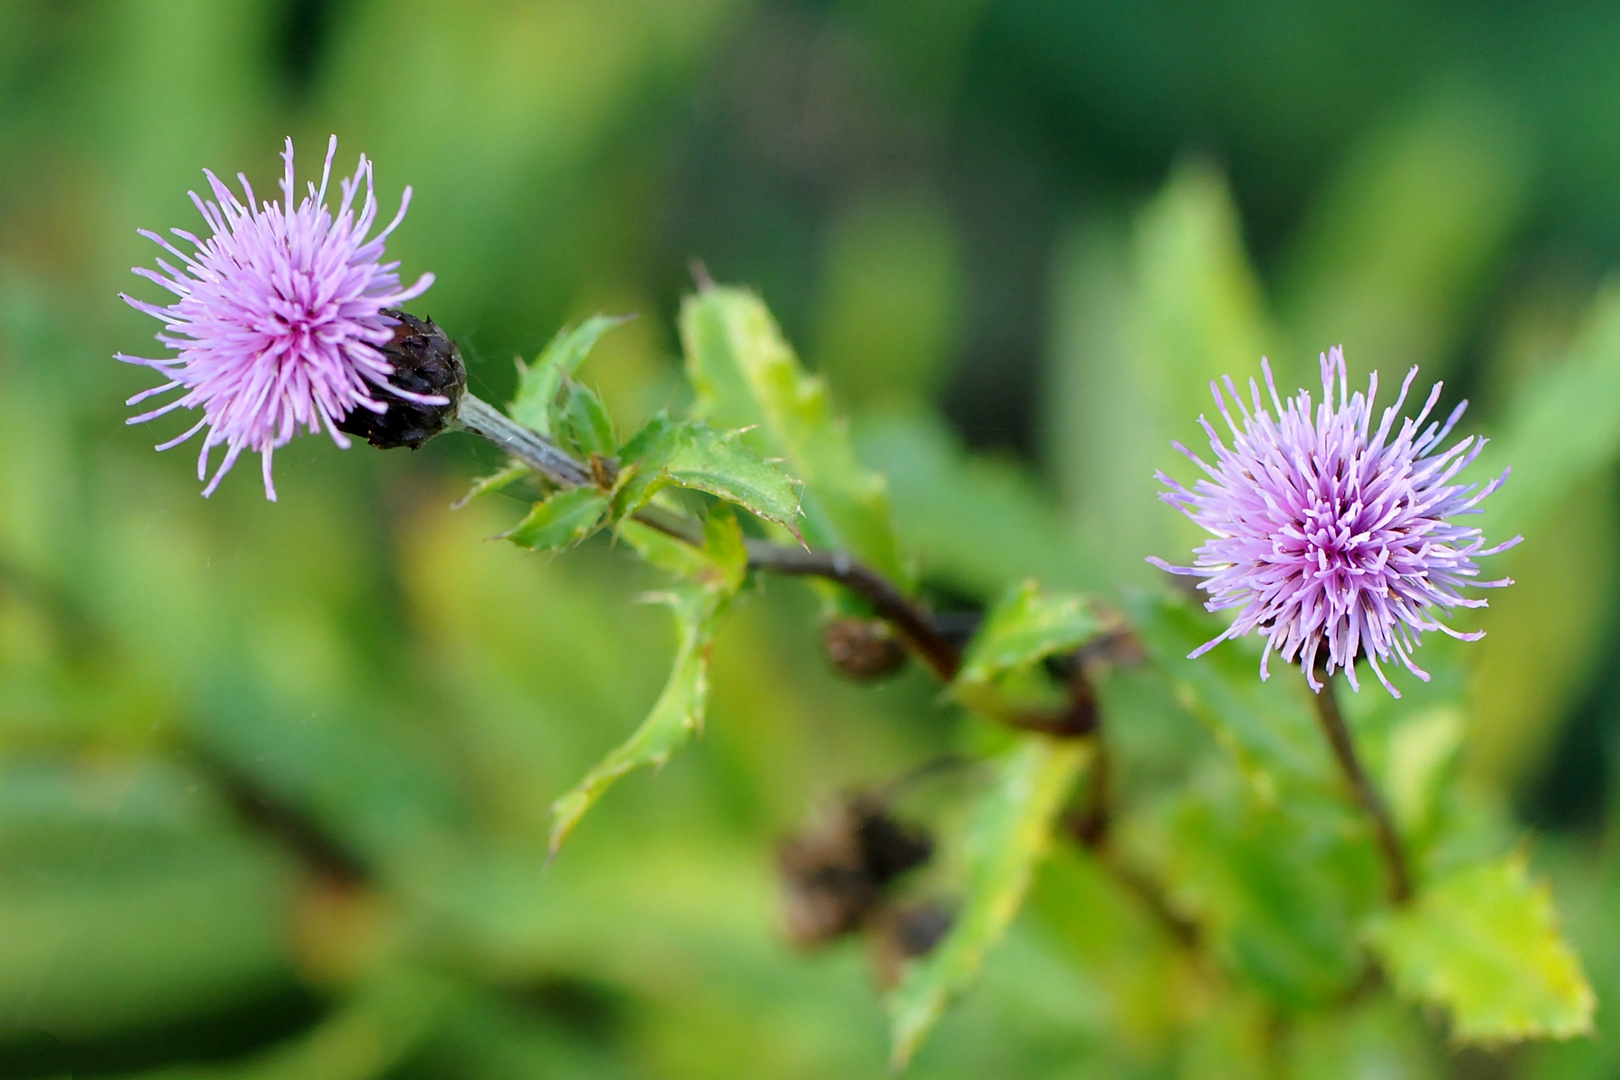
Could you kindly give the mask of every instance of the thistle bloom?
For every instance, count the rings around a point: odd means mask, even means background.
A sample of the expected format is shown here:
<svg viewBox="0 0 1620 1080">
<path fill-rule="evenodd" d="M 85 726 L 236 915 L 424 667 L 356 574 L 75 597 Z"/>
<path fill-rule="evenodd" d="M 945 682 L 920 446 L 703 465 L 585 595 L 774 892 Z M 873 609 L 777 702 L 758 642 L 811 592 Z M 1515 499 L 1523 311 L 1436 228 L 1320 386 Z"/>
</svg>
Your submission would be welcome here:
<svg viewBox="0 0 1620 1080">
<path fill-rule="evenodd" d="M 1241 609 L 1231 627 L 1190 654 L 1197 658 L 1220 642 L 1254 632 L 1268 638 L 1259 673 L 1264 680 L 1271 651 L 1301 665 L 1311 689 L 1321 691 L 1314 669 L 1325 644 L 1327 674 L 1341 667 L 1356 690 L 1355 660 L 1363 653 L 1387 691 L 1399 698 L 1379 664 L 1394 658 L 1422 680 L 1429 677 L 1411 659 L 1423 631 L 1440 631 L 1461 640 L 1478 640 L 1484 632 L 1462 633 L 1438 621 L 1436 614 L 1486 606 L 1486 600 L 1462 596 L 1461 586 L 1501 587 L 1511 579 L 1479 582 L 1475 558 L 1505 551 L 1521 538 L 1486 549 L 1482 531 L 1450 520 L 1473 512 L 1507 478 L 1508 470 L 1485 486 L 1452 482 L 1478 456 L 1486 441 L 1469 436 L 1442 452 L 1438 449 L 1466 409 L 1465 400 L 1444 421 L 1421 428 L 1441 394 L 1436 383 L 1417 417 L 1392 428 L 1418 370 L 1411 368 L 1394 405 L 1384 410 L 1377 430 L 1369 431 L 1378 386 L 1375 372 L 1366 393 L 1350 395 L 1342 349 L 1321 356 L 1323 400 L 1314 411 L 1308 390 L 1285 402 L 1277 394 L 1269 364 L 1261 361 L 1275 419 L 1251 378 L 1251 412 L 1230 377 L 1210 388 L 1233 439 L 1230 450 L 1210 422 L 1199 417 L 1216 457 L 1212 466 L 1178 443 L 1172 444 L 1208 475 L 1189 490 L 1159 471 L 1156 477 L 1171 490 L 1160 495 L 1214 537 L 1196 548 L 1194 566 L 1182 568 L 1153 557 L 1148 561 L 1172 573 L 1201 577 L 1208 610 Z M 1228 410 L 1227 395 L 1242 417 L 1241 430 Z"/>
<path fill-rule="evenodd" d="M 267 499 L 276 500 L 272 476 L 272 453 L 302 429 L 315 433 L 324 427 L 341 448 L 350 444 L 336 425 L 357 408 L 383 414 L 380 387 L 406 401 L 446 405 L 444 397 L 411 393 L 389 383 L 395 369 L 380 350 L 392 337 L 398 320 L 383 312 L 423 293 L 434 279 L 425 273 L 409 288 L 401 288 L 397 261 L 383 263 L 385 240 L 404 218 L 412 192 L 407 186 L 392 223 L 368 239 L 378 211 L 370 163 L 363 154 L 353 177 L 340 180 L 341 201 L 335 214 L 325 203 L 337 138 L 331 137 L 320 184 L 295 205 L 293 146 L 288 138 L 284 153 L 283 202 L 258 205 L 246 176 L 238 174 L 246 201 L 240 201 L 211 171 L 203 170 L 217 202 L 190 195 L 213 234 L 204 240 L 181 228 L 171 232 L 195 249 L 188 255 L 151 230 L 139 230 L 182 264 L 179 268 L 158 257 L 160 272 L 139 266 L 133 272 L 162 286 L 178 299 L 164 308 L 120 294 L 128 304 L 165 324 L 156 339 L 179 355 L 155 360 L 117 354 L 117 359 L 154 368 L 169 380 L 130 398 L 127 405 L 178 388 L 182 395 L 127 422 L 142 423 L 180 407 L 203 410 L 203 417 L 185 433 L 156 447 L 160 451 L 183 443 L 206 426 L 198 463 L 199 480 L 207 479 L 211 449 L 222 444 L 226 452 L 202 494 L 211 495 L 244 448 L 260 452 Z M 365 193 L 357 214 L 355 204 L 363 182 Z"/>
</svg>

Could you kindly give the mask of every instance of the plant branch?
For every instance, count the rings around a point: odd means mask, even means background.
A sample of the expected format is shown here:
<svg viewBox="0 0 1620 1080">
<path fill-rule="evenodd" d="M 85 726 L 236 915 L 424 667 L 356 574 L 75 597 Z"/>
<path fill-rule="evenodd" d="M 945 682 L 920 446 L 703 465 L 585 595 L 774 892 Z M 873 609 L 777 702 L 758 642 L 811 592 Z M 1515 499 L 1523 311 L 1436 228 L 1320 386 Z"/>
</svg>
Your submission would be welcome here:
<svg viewBox="0 0 1620 1080">
<path fill-rule="evenodd" d="M 316 875 L 339 884 L 354 886 L 373 880 L 373 872 L 365 859 L 302 808 L 274 793 L 247 772 L 199 744 L 188 748 L 196 766 L 215 780 L 225 801 L 242 820 L 279 841 Z"/>
<path fill-rule="evenodd" d="M 1177 944 L 1190 951 L 1197 951 L 1201 941 L 1200 926 L 1175 911 L 1158 882 L 1125 861 L 1113 839 L 1109 804 L 1112 796 L 1109 759 L 1100 729 L 1095 732 L 1091 783 L 1083 805 L 1064 818 L 1063 824 L 1070 837 L 1095 857 L 1103 868 L 1128 892 L 1133 895 L 1146 911 Z"/>
<path fill-rule="evenodd" d="M 1388 870 L 1390 895 L 1395 905 L 1405 905 L 1411 898 L 1411 881 L 1403 849 L 1389 812 L 1380 794 L 1365 771 L 1356 753 L 1353 741 L 1340 709 L 1336 691 L 1337 677 L 1325 676 L 1321 690 L 1314 695 L 1316 713 L 1340 769 L 1351 787 L 1354 796 L 1372 822 L 1377 841 Z"/>
<path fill-rule="evenodd" d="M 938 630 L 926 609 L 909 599 L 888 579 L 845 553 L 812 551 L 796 547 L 749 539 L 747 545 L 749 568 L 789 576 L 812 576 L 834 581 L 859 595 L 871 605 L 876 615 L 889 623 L 918 657 L 944 682 L 951 682 L 960 667 L 961 657 L 957 646 Z"/>
<path fill-rule="evenodd" d="M 888 579 L 843 552 L 821 552 L 749 538 L 747 544 L 749 569 L 785 575 L 819 577 L 836 582 L 863 597 L 942 681 L 949 682 L 960 667 L 960 650 L 935 627 L 927 610 L 910 600 Z M 569 488 L 592 485 L 595 481 L 589 469 L 543 436 L 514 421 L 469 392 L 461 397 L 456 425 L 491 442 L 559 487 Z M 633 515 L 640 522 L 687 543 L 701 544 L 702 528 L 691 519 L 651 505 Z"/>
<path fill-rule="evenodd" d="M 512 420 L 500 411 L 469 392 L 461 396 L 456 416 L 456 424 L 459 428 L 480 436 L 491 442 L 559 487 L 570 488 L 590 485 L 594 481 L 588 468 L 541 435 Z"/>
<path fill-rule="evenodd" d="M 1097 705 L 1095 689 L 1083 658 L 1074 657 L 1068 680 L 1072 715 L 1086 717 L 1088 721 L 1083 733 L 1092 737 L 1093 752 L 1090 780 L 1083 802 L 1063 820 L 1070 837 L 1096 857 L 1105 870 L 1141 904 L 1175 942 L 1190 951 L 1196 951 L 1202 938 L 1199 926 L 1174 910 L 1160 884 L 1125 861 L 1114 842 L 1113 823 L 1114 780 L 1112 761 Z"/>
</svg>

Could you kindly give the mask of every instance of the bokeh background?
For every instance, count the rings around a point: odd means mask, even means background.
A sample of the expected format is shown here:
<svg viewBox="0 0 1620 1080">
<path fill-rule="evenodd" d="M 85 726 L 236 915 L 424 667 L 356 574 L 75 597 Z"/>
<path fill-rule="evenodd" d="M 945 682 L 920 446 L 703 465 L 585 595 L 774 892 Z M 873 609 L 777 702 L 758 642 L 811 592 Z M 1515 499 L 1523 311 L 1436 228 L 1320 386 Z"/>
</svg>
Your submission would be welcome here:
<svg viewBox="0 0 1620 1080">
<path fill-rule="evenodd" d="M 890 777 L 952 743 L 955 720 L 916 672 L 872 689 L 838 683 L 820 661 L 815 600 L 790 582 L 749 598 L 720 640 L 708 732 L 667 769 L 619 785 L 543 873 L 548 803 L 633 726 L 656 694 L 672 642 L 661 613 L 633 601 L 654 579 L 604 543 L 552 559 L 485 542 L 523 512 L 510 498 L 448 506 L 495 457 L 463 435 L 388 454 L 304 438 L 277 456 L 280 504 L 267 504 L 249 465 L 204 502 L 186 451 L 151 453 L 180 419 L 128 429 L 122 400 L 151 380 L 110 355 L 148 350 L 155 325 L 116 300 L 155 253 L 135 228 L 198 227 L 187 193 L 207 166 L 273 193 L 282 137 L 293 135 L 307 176 L 334 131 L 342 170 L 369 153 L 388 209 L 408 182 L 416 198 L 389 251 L 439 281 L 416 305 L 464 343 L 475 391 L 494 401 L 562 322 L 603 310 L 641 316 L 605 339 L 584 370 L 627 427 L 682 398 L 673 316 L 698 259 L 716 280 L 755 285 L 851 414 L 866 458 L 891 472 L 895 504 L 935 595 L 970 606 L 1021 573 L 1099 591 L 1151 579 L 1142 555 L 1173 552 L 1188 536 L 1155 502 L 1151 472 L 1193 428 L 1211 374 L 1251 375 L 1265 352 L 1289 381 L 1310 378 L 1318 350 L 1343 342 L 1357 373 L 1424 364 L 1489 432 L 1528 381 L 1586 339 L 1620 250 L 1620 12 L 1602 3 L 1059 2 L 1055 0 L 0 0 L 0 1077 L 96 1077 L 879 1077 L 887 1051 L 880 995 L 858 944 L 801 956 L 781 930 L 774 844 L 840 791 Z M 1510 808 L 1604 999 L 1600 1029 L 1620 988 L 1620 880 L 1613 858 L 1619 529 L 1613 453 L 1599 433 L 1580 481 L 1540 505 L 1474 666 L 1468 780 Z M 1061 855 L 974 996 L 950 1014 L 914 1069 L 924 1077 L 1171 1076 L 1176 1066 L 1127 952 L 1103 968 L 1066 962 L 1105 947 L 1075 928 Z M 1397 1061 L 1356 1062 L 1325 1048 L 1300 1075 L 1620 1076 L 1620 1039 L 1456 1057 L 1437 1042 Z"/>
</svg>

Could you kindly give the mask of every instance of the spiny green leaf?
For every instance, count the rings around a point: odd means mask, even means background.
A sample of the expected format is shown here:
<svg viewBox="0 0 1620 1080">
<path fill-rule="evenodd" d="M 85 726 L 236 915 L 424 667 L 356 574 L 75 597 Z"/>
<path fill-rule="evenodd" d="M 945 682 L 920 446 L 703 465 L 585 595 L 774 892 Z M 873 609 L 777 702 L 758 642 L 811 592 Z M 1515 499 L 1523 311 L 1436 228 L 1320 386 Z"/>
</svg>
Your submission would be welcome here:
<svg viewBox="0 0 1620 1080">
<path fill-rule="evenodd" d="M 794 482 L 779 466 L 763 460 L 742 441 L 737 432 L 723 432 L 699 422 L 672 420 L 662 414 L 648 423 L 623 449 L 615 499 L 618 515 L 625 516 L 645 505 L 660 488 L 670 485 L 707 492 L 737 505 L 763 519 L 792 528 L 799 511 L 799 496 Z"/>
<path fill-rule="evenodd" d="M 1048 846 L 1055 820 L 1090 748 L 1086 742 L 1026 736 L 1000 759 L 997 778 L 976 807 L 962 846 L 968 877 L 966 899 L 945 939 L 906 973 L 889 1002 L 895 1068 L 905 1066 L 950 999 L 965 990 L 976 978 L 988 949 L 1001 938 L 1022 904 L 1034 869 Z"/>
<path fill-rule="evenodd" d="M 806 374 L 760 298 L 745 289 L 710 287 L 684 300 L 680 323 L 688 374 L 698 394 L 697 410 L 704 419 L 727 428 L 752 428 L 744 438 L 763 458 L 784 458 L 787 468 L 804 482 L 803 503 L 806 539 L 815 547 L 847 551 L 890 578 L 909 586 L 911 575 L 899 556 L 883 477 L 862 467 L 853 454 L 846 423 L 834 413 L 824 381 Z"/>
<path fill-rule="evenodd" d="M 562 381 L 576 372 L 598 340 L 606 331 L 626 321 L 628 317 L 596 315 L 575 326 L 565 326 L 550 342 L 532 365 L 519 364 L 519 382 L 516 395 L 508 410 L 511 418 L 548 438 L 554 434 L 554 411 Z"/>
<path fill-rule="evenodd" d="M 1549 889 L 1530 880 L 1524 856 L 1515 854 L 1494 862 L 1462 868 L 1425 887 L 1411 908 L 1383 915 L 1369 927 L 1369 938 L 1401 994 L 1424 1003 L 1445 1006 L 1452 1016 L 1453 1037 L 1460 1042 L 1488 1044 L 1534 1037 L 1566 1038 L 1591 1032 L 1595 998 L 1574 952 L 1559 934 Z"/>
<path fill-rule="evenodd" d="M 1072 651 L 1105 630 L 1105 624 L 1085 598 L 1075 595 L 1041 595 L 1036 581 L 1030 579 L 1010 589 L 991 612 L 970 645 L 957 680 L 958 686 L 989 683 L 1005 672 L 1026 668 L 1052 655 Z"/>
<path fill-rule="evenodd" d="M 511 462 L 493 474 L 475 480 L 470 490 L 453 505 L 453 509 L 460 509 L 476 499 L 488 494 L 500 491 L 517 481 L 529 475 L 532 471 L 529 467 L 517 462 Z"/>
<path fill-rule="evenodd" d="M 503 536 L 519 546 L 540 550 L 545 550 L 572 546 L 591 534 L 606 518 L 610 503 L 609 497 L 598 489 L 582 487 L 558 492 L 535 503 L 527 517 L 512 530 Z"/>
<path fill-rule="evenodd" d="M 596 455 L 604 457 L 612 456 L 618 448 L 612 422 L 605 405 L 595 391 L 571 379 L 564 379 L 559 393 L 553 424 L 557 437 L 584 459 Z"/>
<path fill-rule="evenodd" d="M 745 579 L 746 555 L 741 530 L 731 509 L 723 505 L 713 510 L 705 524 L 705 543 L 698 558 L 685 565 L 689 580 L 654 598 L 670 605 L 676 617 L 678 642 L 671 673 L 657 701 L 639 728 L 588 773 L 572 790 L 554 802 L 550 849 L 553 856 L 580 820 L 614 781 L 632 770 L 646 765 L 661 766 L 702 727 L 708 690 L 709 648 L 718 619 Z M 655 551 L 665 551 L 662 542 L 680 543 L 638 523 L 627 523 L 634 543 Z"/>
</svg>

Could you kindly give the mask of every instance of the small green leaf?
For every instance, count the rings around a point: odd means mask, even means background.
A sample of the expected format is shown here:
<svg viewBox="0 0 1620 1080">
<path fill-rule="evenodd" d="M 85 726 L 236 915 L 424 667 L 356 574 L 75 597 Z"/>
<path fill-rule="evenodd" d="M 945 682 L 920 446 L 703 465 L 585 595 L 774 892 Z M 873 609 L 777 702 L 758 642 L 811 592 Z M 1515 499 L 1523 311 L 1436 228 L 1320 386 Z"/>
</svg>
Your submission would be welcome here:
<svg viewBox="0 0 1620 1080">
<path fill-rule="evenodd" d="M 1523 855 L 1513 854 L 1498 861 L 1459 869 L 1423 889 L 1412 907 L 1383 915 L 1369 927 L 1369 938 L 1401 995 L 1424 1003 L 1443 1006 L 1451 1012 L 1454 1038 L 1460 1042 L 1490 1044 L 1533 1037 L 1565 1038 L 1591 1033 L 1595 998 L 1574 952 L 1559 934 L 1549 890 L 1530 879 Z"/>
<path fill-rule="evenodd" d="M 713 510 L 705 524 L 705 543 L 701 551 L 632 521 L 626 531 L 638 548 L 660 553 L 656 561 L 667 566 L 668 545 L 681 545 L 698 556 L 678 565 L 691 579 L 653 598 L 670 605 L 676 617 L 678 642 L 671 673 L 657 701 L 639 728 L 597 765 L 570 791 L 554 802 L 550 849 L 553 857 L 586 812 L 618 778 L 643 765 L 661 766 L 702 727 L 708 690 L 709 648 L 718 619 L 745 579 L 746 553 L 741 530 L 731 509 L 723 505 Z"/>
<path fill-rule="evenodd" d="M 553 423 L 558 437 L 577 451 L 579 457 L 588 458 L 594 455 L 608 457 L 613 455 L 618 447 L 611 419 L 603 402 L 595 391 L 571 379 L 563 379 Z"/>
<path fill-rule="evenodd" d="M 519 382 L 517 392 L 508 410 L 512 419 L 547 437 L 554 435 L 554 412 L 563 380 L 576 372 L 598 340 L 606 331 L 627 320 L 628 316 L 609 316 L 597 315 L 574 327 L 566 326 L 554 337 L 532 365 L 519 364 Z"/>
<path fill-rule="evenodd" d="M 519 546 L 540 550 L 568 547 L 580 542 L 603 523 L 609 508 L 609 497 L 598 489 L 581 487 L 555 493 L 535 503 L 528 516 L 512 530 L 503 536 Z"/>
<path fill-rule="evenodd" d="M 987 951 L 1001 938 L 1021 906 L 1035 867 L 1048 847 L 1055 820 L 1089 751 L 1089 743 L 1027 735 L 1000 759 L 997 778 L 974 810 L 962 848 L 968 877 L 966 898 L 948 933 L 935 949 L 909 969 L 889 1002 L 895 1068 L 905 1066 L 948 1002 L 975 980 Z"/>
<path fill-rule="evenodd" d="M 529 467 L 517 462 L 511 462 L 493 474 L 475 480 L 470 490 L 453 505 L 453 509 L 460 509 L 480 497 L 502 490 L 517 481 L 529 475 L 532 471 Z"/>
<path fill-rule="evenodd" d="M 1029 667 L 1049 656 L 1071 651 L 1103 632 L 1106 626 L 1085 598 L 1074 595 L 1041 596 L 1036 581 L 1030 579 L 1011 589 L 993 609 L 971 643 L 956 681 L 959 686 L 990 683 L 1003 673 Z"/>
<path fill-rule="evenodd" d="M 791 528 L 799 512 L 799 497 L 793 480 L 777 465 L 763 460 L 740 439 L 738 432 L 723 432 L 698 422 L 671 420 L 662 414 L 648 423 L 622 450 L 620 475 L 614 502 L 621 518 L 644 506 L 660 488 L 670 485 L 707 492 L 744 508 L 759 517 Z"/>
<path fill-rule="evenodd" d="M 845 421 L 834 413 L 824 381 L 806 374 L 760 298 L 745 289 L 709 287 L 685 300 L 680 321 L 688 374 L 697 392 L 697 413 L 710 422 L 728 428 L 750 428 L 744 440 L 764 458 L 783 458 L 788 469 L 804 481 L 803 502 L 805 538 L 815 547 L 848 552 L 905 587 L 911 583 L 909 568 L 902 562 L 892 524 L 885 482 L 881 476 L 864 468 L 854 456 Z"/>
</svg>

